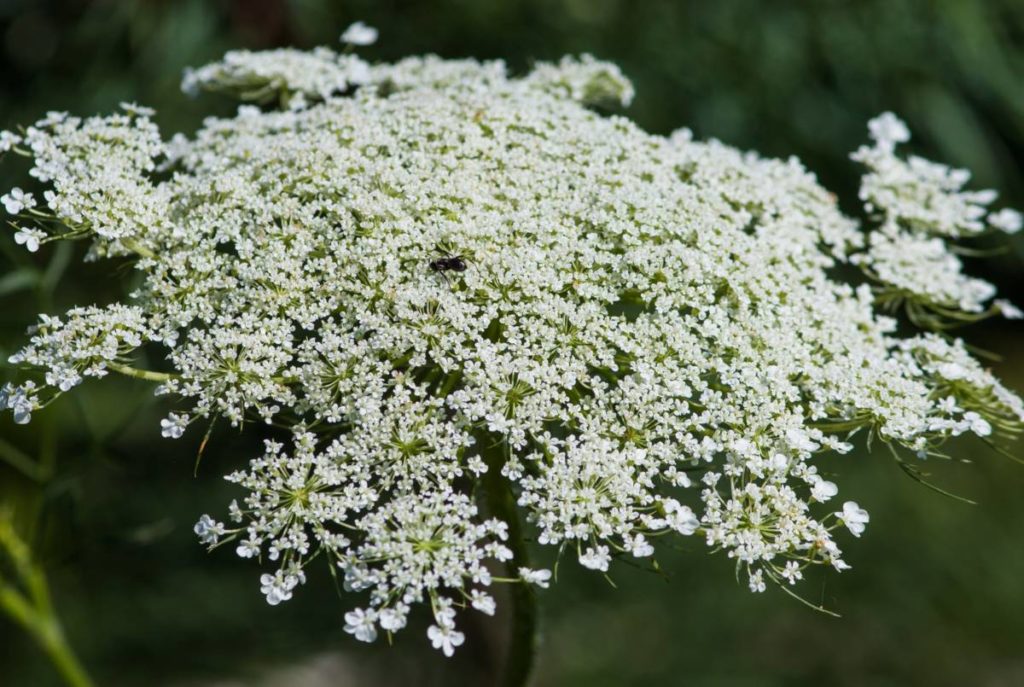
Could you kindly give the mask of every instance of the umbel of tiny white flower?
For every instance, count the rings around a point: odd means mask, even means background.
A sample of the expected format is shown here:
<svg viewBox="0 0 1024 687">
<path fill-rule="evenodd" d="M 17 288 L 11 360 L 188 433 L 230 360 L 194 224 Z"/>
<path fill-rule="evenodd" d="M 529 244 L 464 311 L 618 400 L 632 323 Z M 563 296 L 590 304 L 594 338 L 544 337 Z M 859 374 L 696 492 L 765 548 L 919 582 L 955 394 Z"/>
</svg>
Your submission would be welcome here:
<svg viewBox="0 0 1024 687">
<path fill-rule="evenodd" d="M 680 131 L 667 138 L 647 134 L 623 117 L 599 115 L 590 104 L 629 104 L 634 88 L 616 66 L 585 56 L 537 66 L 526 76 L 511 78 L 502 63 L 417 57 L 382 65 L 320 47 L 314 50 L 237 51 L 184 75 L 183 90 L 224 92 L 246 101 L 232 118 L 208 118 L 194 136 L 162 140 L 147 108 L 125 103 L 117 114 L 84 119 L 54 112 L 20 134 L 0 132 L 0 152 L 31 156 L 42 200 L 15 187 L 0 200 L 21 225 L 14 240 L 32 251 L 58 238 L 90 241 L 88 257 L 133 261 L 142 285 L 122 302 L 74 308 L 60 317 L 42 315 L 12 363 L 26 370 L 24 382 L 3 386 L 0 403 L 18 423 L 88 378 L 117 373 L 152 380 L 176 406 L 159 424 L 163 437 L 180 438 L 194 422 L 267 427 L 263 453 L 227 477 L 243 493 L 223 521 L 203 514 L 194 532 L 210 548 L 230 542 L 238 556 L 265 565 L 258 587 L 272 606 L 292 599 L 313 559 L 327 559 L 355 600 L 343 617 L 345 631 L 364 642 L 402 630 L 418 608 L 432 616 L 427 639 L 447 656 L 466 641 L 456 622 L 461 611 L 497 612 L 494 583 L 551 586 L 552 571 L 525 561 L 516 509 L 539 547 L 573 556 L 583 567 L 607 574 L 619 559 L 647 561 L 667 538 L 695 536 L 735 560 L 755 593 L 772 583 L 794 585 L 814 563 L 847 570 L 838 541 L 844 530 L 861 537 L 870 517 L 855 501 L 828 507 L 841 488 L 823 475 L 858 435 L 923 458 L 939 452 L 950 437 L 970 434 L 988 441 L 1020 431 L 1024 404 L 973 357 L 963 341 L 929 331 L 992 315 L 1020 316 L 990 285 L 964 274 L 954 244 L 991 231 L 1018 232 L 1022 217 L 1008 208 L 990 213 L 994 193 L 965 190 L 968 173 L 896 153 L 911 134 L 892 113 L 869 122 L 871 142 L 853 155 L 867 169 L 860 192 L 868 217 L 860 223 L 841 214 L 833 197 L 798 162 L 765 159 Z M 371 44 L 377 31 L 357 22 L 341 36 L 349 46 Z M 889 311 L 899 306 L 925 331 L 900 332 Z M 157 371 L 137 368 L 140 348 L 165 361 Z M 869 282 L 840 280 L 844 263 L 861 266 Z M 507 499 L 477 497 L 499 487 Z"/>
</svg>

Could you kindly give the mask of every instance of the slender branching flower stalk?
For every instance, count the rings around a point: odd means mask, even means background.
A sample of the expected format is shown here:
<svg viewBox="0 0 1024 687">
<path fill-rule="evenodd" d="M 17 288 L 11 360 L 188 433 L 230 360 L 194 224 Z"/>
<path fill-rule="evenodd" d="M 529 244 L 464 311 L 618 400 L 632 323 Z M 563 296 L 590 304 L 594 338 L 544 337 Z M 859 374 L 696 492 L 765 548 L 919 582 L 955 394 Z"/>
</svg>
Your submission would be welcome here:
<svg viewBox="0 0 1024 687">
<path fill-rule="evenodd" d="M 502 63 L 420 57 L 373 65 L 352 52 L 377 36 L 361 24 L 346 31 L 347 50 L 236 52 L 185 75 L 184 91 L 226 93 L 246 101 L 230 119 L 209 118 L 193 136 L 162 139 L 146 108 L 126 104 L 120 113 L 83 119 L 55 112 L 25 130 L 2 133 L 0 148 L 35 160 L 31 174 L 45 190 L 3 195 L 19 243 L 34 251 L 55 240 L 84 239 L 90 260 L 132 261 L 142 284 L 122 301 L 41 316 L 26 346 L 11 359 L 26 375 L 2 395 L 18 423 L 88 378 L 118 373 L 152 380 L 172 408 L 160 428 L 171 439 L 210 424 L 267 425 L 264 453 L 228 477 L 240 490 L 223 519 L 203 514 L 194 531 L 210 547 L 226 544 L 265 567 L 259 584 L 270 605 L 286 602 L 302 587 L 313 560 L 325 560 L 354 600 L 343 627 L 362 642 L 399 632 L 417 607 L 432 616 L 427 639 L 447 656 L 466 642 L 458 621 L 463 610 L 495 614 L 494 584 L 510 583 L 524 602 L 554 581 L 550 569 L 559 555 L 602 573 L 620 559 L 652 560 L 663 541 L 691 537 L 733 559 L 752 591 L 795 585 L 813 564 L 846 570 L 839 540 L 864 533 L 870 515 L 822 474 L 858 438 L 889 446 L 907 472 L 962 433 L 993 441 L 1020 431 L 1024 407 L 948 329 L 991 315 L 1020 316 L 988 283 L 964 275 L 955 242 L 1022 227 L 1013 210 L 990 211 L 994 192 L 963 190 L 969 174 L 896 152 L 910 132 L 888 113 L 870 122 L 870 143 L 852 155 L 863 166 L 863 219 L 851 219 L 798 161 L 766 159 L 680 132 L 662 138 L 593 106 L 629 104 L 634 90 L 618 68 L 587 56 L 538 65 L 523 77 L 511 77 Z M 527 562 L 524 536 L 552 552 L 542 564 Z M 137 367 L 142 351 L 167 361 L 157 371 Z M 518 649 L 525 663 L 532 641 L 526 631 Z"/>
</svg>

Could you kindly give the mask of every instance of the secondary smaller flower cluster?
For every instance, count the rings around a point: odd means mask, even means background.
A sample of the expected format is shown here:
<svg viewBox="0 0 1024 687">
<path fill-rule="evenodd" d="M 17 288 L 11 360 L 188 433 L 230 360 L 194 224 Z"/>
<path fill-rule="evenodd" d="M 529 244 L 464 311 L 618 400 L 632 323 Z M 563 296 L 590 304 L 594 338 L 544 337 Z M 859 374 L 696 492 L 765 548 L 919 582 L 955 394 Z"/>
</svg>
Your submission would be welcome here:
<svg viewBox="0 0 1024 687">
<path fill-rule="evenodd" d="M 366 84 L 370 79 L 370 65 L 355 55 L 340 55 L 327 48 L 317 48 L 311 52 L 289 49 L 254 52 L 242 50 L 228 52 L 221 61 L 209 64 L 196 70 L 186 70 L 181 89 L 187 94 L 196 95 L 203 91 L 226 92 L 248 101 L 265 102 L 276 100 L 289 107 L 300 108 L 311 100 L 325 100 L 348 89 L 352 85 Z"/>
<path fill-rule="evenodd" d="M 896 145 L 909 141 L 911 135 L 905 124 L 892 113 L 885 113 L 868 123 L 873 145 L 860 147 L 851 157 L 869 169 L 862 179 L 860 194 L 868 213 L 880 220 L 880 227 L 870 235 L 868 250 L 852 259 L 882 286 L 880 296 L 882 303 L 893 307 L 906 304 L 911 319 L 929 328 L 936 328 L 1001 312 L 1012 317 L 1017 310 L 1005 303 L 986 305 L 996 293 L 991 283 L 964 275 L 952 240 L 973 237 L 992 231 L 1015 233 L 1024 226 L 1024 219 L 1018 211 L 1007 208 L 991 212 L 988 207 L 998 196 L 993 190 L 963 190 L 970 177 L 968 170 L 956 169 L 912 155 L 905 159 L 896 155 Z"/>
<path fill-rule="evenodd" d="M 31 390 L 11 391 L 11 400 L 19 396 L 24 418 L 27 411 L 40 408 L 57 396 L 80 384 L 84 377 L 104 377 L 109 369 L 145 343 L 162 337 L 151 327 L 141 308 L 117 304 L 102 308 L 94 306 L 73 308 L 62 318 L 40 314 L 39 323 L 31 330 L 32 336 L 29 344 L 8 359 L 12 365 L 26 365 L 45 371 L 46 389 L 51 390 L 51 396 L 43 402 L 30 394 Z"/>
<path fill-rule="evenodd" d="M 919 369 L 921 376 L 936 380 L 934 396 L 939 399 L 936 416 L 931 421 L 929 431 L 955 437 L 968 431 L 983 438 L 993 435 L 993 424 L 1002 433 L 1013 436 L 1019 433 L 1024 422 L 1024 401 L 1016 394 L 1008 389 L 969 353 L 962 339 L 950 340 L 936 334 L 925 334 L 901 342 L 900 348 L 911 360 L 911 364 Z"/>
</svg>

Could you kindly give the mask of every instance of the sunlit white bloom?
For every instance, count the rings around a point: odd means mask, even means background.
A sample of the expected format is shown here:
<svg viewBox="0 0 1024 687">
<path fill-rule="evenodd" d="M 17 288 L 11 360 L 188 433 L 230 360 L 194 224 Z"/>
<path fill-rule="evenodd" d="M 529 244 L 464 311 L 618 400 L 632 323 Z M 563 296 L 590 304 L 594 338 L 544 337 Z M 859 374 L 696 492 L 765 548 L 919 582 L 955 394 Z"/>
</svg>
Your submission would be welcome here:
<svg viewBox="0 0 1024 687">
<path fill-rule="evenodd" d="M 666 519 L 669 527 L 679 533 L 686 536 L 692 535 L 700 526 L 700 522 L 691 508 L 681 504 L 673 499 L 667 499 L 664 503 L 664 507 L 666 511 Z"/>
<path fill-rule="evenodd" d="M 24 245 L 29 252 L 37 252 L 42 242 L 46 237 L 45 232 L 35 228 L 21 228 L 13 236 L 15 243 L 19 245 Z"/>
<path fill-rule="evenodd" d="M 758 593 L 763 593 L 766 589 L 766 584 L 764 580 L 764 575 L 763 570 L 758 569 L 749 574 L 748 580 L 748 585 L 751 592 Z"/>
<path fill-rule="evenodd" d="M 477 589 L 471 591 L 471 604 L 473 608 L 486 614 L 493 616 L 496 610 L 496 602 L 492 596 Z"/>
<path fill-rule="evenodd" d="M 625 536 L 624 541 L 626 547 L 634 557 L 642 558 L 653 555 L 655 550 L 652 544 L 646 538 L 643 534 L 637 534 L 634 536 Z"/>
<path fill-rule="evenodd" d="M 136 103 L 128 102 L 121 102 L 119 105 L 120 108 L 130 115 L 141 117 L 151 117 L 156 114 L 156 110 L 152 108 L 140 105 Z"/>
<path fill-rule="evenodd" d="M 781 574 L 783 578 L 793 585 L 798 581 L 803 578 L 799 562 L 791 560 L 787 562 Z"/>
<path fill-rule="evenodd" d="M 377 627 L 376 629 L 377 616 L 376 612 L 372 610 L 365 611 L 361 608 L 357 608 L 352 611 L 345 613 L 344 620 L 345 620 L 344 631 L 353 635 L 357 640 L 365 642 L 373 642 L 377 636 Z"/>
<path fill-rule="evenodd" d="M 68 118 L 68 113 L 64 111 L 48 111 L 45 117 L 36 122 L 35 128 L 48 128 L 55 127 L 65 122 Z"/>
<path fill-rule="evenodd" d="M 38 406 L 39 400 L 35 393 L 37 388 L 34 382 L 29 381 L 18 387 L 7 383 L 0 391 L 0 410 L 7 409 L 12 411 L 14 423 L 22 425 L 28 424 L 31 418 L 31 414 Z M 16 364 L 17 358 L 12 355 L 11 364 Z"/>
<path fill-rule="evenodd" d="M 820 448 L 820 444 L 812 440 L 806 431 L 792 429 L 787 431 L 786 436 L 791 447 L 795 450 L 799 451 L 814 452 Z"/>
<path fill-rule="evenodd" d="M 611 560 L 608 547 L 602 545 L 595 547 L 589 547 L 578 556 L 580 564 L 589 569 L 601 571 L 607 571 Z"/>
<path fill-rule="evenodd" d="M 838 492 L 838 488 L 835 483 L 822 479 L 820 479 L 812 484 L 811 495 L 816 501 L 824 502 L 835 496 Z"/>
<path fill-rule="evenodd" d="M 848 501 L 843 504 L 843 511 L 835 514 L 846 526 L 853 535 L 858 537 L 865 531 L 866 525 L 870 519 L 868 512 L 862 508 L 854 501 Z"/>
<path fill-rule="evenodd" d="M 0 197 L 0 201 L 8 214 L 15 215 L 23 211 L 35 207 L 36 202 L 32 194 L 22 191 L 22 189 L 15 187 L 6 194 Z"/>
<path fill-rule="evenodd" d="M 465 639 L 465 635 L 451 627 L 444 625 L 440 626 L 432 625 L 428 629 L 427 634 L 432 643 L 433 648 L 437 649 L 441 649 L 446 657 L 451 657 L 454 653 L 454 649 L 464 643 Z"/>
<path fill-rule="evenodd" d="M 300 584 L 305 583 L 305 573 L 300 569 L 284 567 L 276 571 L 272 581 L 268 581 L 265 575 L 261 577 L 261 589 L 267 596 L 267 604 L 274 605 L 280 602 L 290 600 L 294 589 Z"/>
<path fill-rule="evenodd" d="M 992 426 L 988 421 L 981 417 L 979 413 L 973 411 L 969 411 L 963 415 L 963 420 L 969 430 L 970 431 L 980 437 L 988 437 L 992 432 Z"/>
</svg>

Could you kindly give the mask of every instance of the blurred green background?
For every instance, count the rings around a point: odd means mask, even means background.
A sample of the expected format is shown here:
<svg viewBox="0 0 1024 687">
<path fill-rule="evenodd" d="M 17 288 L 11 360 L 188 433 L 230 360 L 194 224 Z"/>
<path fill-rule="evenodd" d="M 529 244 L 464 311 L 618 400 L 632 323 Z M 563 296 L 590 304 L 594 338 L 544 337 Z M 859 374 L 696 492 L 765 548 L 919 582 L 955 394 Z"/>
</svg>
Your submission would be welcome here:
<svg viewBox="0 0 1024 687">
<path fill-rule="evenodd" d="M 0 0 L 0 129 L 32 122 L 49 109 L 105 113 L 125 99 L 156 107 L 163 132 L 191 131 L 207 113 L 230 113 L 231 104 L 213 97 L 190 101 L 178 92 L 181 71 L 239 47 L 335 45 L 341 29 L 358 18 L 382 29 L 380 42 L 363 52 L 375 61 L 428 52 L 454 57 L 504 58 L 515 72 L 566 53 L 588 52 L 620 63 L 639 93 L 628 114 L 651 132 L 666 133 L 680 126 L 773 156 L 798 155 L 855 213 L 857 169 L 846 157 L 864 138 L 866 119 L 889 108 L 909 120 L 917 153 L 974 170 L 977 186 L 998 188 L 1009 205 L 1024 208 L 1024 6 L 1019 0 L 809 0 L 805 2 L 568 0 L 434 0 L 429 2 L 296 0 L 175 1 Z M 695 542 L 659 557 L 669 579 L 621 566 L 613 572 L 617 589 L 567 563 L 556 586 L 542 594 L 544 633 L 537 685 L 1023 685 L 1024 662 L 1024 468 L 969 441 L 953 448 L 973 463 L 932 465 L 934 480 L 980 502 L 972 507 L 942 497 L 906 479 L 887 455 L 828 457 L 820 466 L 873 516 L 864 539 L 844 542 L 853 571 L 811 579 L 802 592 L 843 614 L 839 620 L 815 613 L 774 589 L 756 597 L 734 581 L 730 564 Z M 47 569 L 71 641 L 99 685 L 485 685 L 501 652 L 503 618 L 471 626 L 467 647 L 451 661 L 429 648 L 420 625 L 398 635 L 397 647 L 360 645 L 342 633 L 342 602 L 323 570 L 290 603 L 268 607 L 257 589 L 258 568 L 224 549 L 208 556 L 195 541 L 190 527 L 201 512 L 221 513 L 235 492 L 219 478 L 252 455 L 252 440 L 223 431 L 214 437 L 197 477 L 191 474 L 199 437 L 161 441 L 157 424 L 164 411 L 147 384 L 114 379 L 85 385 L 22 428 L 0 417 L 0 453 L 21 452 L 38 462 L 22 471 L 0 461 L 0 502 L 14 505 L 17 525 Z M 131 282 L 132 274 L 111 264 L 79 265 L 82 246 L 51 248 L 31 257 L 0 231 L 0 359 L 18 347 L 35 313 L 61 311 L 70 305 L 110 301 Z M 0 615 L 0 686 L 60 684 L 42 651 Z M 995 368 L 1013 387 L 1024 390 L 1024 327 L 999 321 L 968 330 L 968 339 L 1004 356 Z M 1024 242 L 1019 237 L 1002 256 L 970 266 L 1018 302 L 1024 302 Z M 25 181 L 25 165 L 9 158 L 0 169 L 0 190 Z"/>
</svg>

